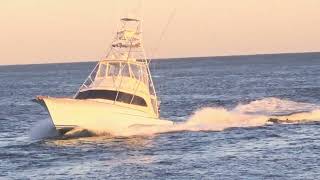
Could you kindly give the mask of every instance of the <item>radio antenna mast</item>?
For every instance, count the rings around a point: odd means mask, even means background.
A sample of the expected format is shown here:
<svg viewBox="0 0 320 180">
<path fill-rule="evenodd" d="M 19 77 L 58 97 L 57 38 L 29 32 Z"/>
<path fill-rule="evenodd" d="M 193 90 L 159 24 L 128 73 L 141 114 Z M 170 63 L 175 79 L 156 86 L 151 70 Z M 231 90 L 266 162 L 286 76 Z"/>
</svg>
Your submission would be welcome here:
<svg viewBox="0 0 320 180">
<path fill-rule="evenodd" d="M 168 20 L 163 29 L 161 32 L 159 39 L 155 47 L 152 52 L 151 56 L 149 57 L 153 57 L 155 55 L 159 48 L 162 40 L 170 24 L 176 13 L 176 8 L 170 13 L 170 17 L 169 15 Z M 148 65 L 149 64 L 151 60 L 149 59 Z"/>
</svg>

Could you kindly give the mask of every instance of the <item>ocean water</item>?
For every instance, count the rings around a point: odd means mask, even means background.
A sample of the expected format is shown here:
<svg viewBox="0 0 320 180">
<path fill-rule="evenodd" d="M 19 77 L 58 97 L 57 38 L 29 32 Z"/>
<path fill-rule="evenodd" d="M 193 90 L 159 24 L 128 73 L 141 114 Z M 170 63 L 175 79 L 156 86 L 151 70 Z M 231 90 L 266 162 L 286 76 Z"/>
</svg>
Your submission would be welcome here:
<svg viewBox="0 0 320 180">
<path fill-rule="evenodd" d="M 96 63 L 45 64 L 38 65 L 0 66 L 0 179 L 168 179 L 320 179 L 320 105 L 320 53 L 298 54 L 266 55 L 160 60 L 153 61 L 151 67 L 161 104 L 161 117 L 176 122 L 173 127 L 138 129 L 136 136 L 114 137 L 107 135 L 93 135 L 84 131 L 71 137 L 50 137 L 56 135 L 47 113 L 41 106 L 31 101 L 36 95 L 65 96 L 73 95 Z M 289 115 L 283 119 L 294 120 L 283 123 L 269 123 L 268 118 Z"/>
</svg>

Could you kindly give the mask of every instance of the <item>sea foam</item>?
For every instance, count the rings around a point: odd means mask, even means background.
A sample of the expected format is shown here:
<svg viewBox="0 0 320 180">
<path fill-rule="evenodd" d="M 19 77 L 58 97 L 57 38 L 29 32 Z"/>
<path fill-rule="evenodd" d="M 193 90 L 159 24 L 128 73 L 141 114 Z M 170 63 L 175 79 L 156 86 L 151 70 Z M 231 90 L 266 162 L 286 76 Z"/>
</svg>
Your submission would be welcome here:
<svg viewBox="0 0 320 180">
<path fill-rule="evenodd" d="M 320 121 L 320 107 L 313 104 L 297 102 L 275 98 L 264 98 L 264 99 L 253 101 L 247 104 L 241 104 L 230 110 L 220 107 L 205 107 L 195 111 L 184 123 L 176 123 L 170 126 L 135 127 L 127 131 L 122 133 L 122 135 L 149 135 L 159 133 L 182 131 L 221 131 L 228 128 L 241 127 L 250 127 L 263 126 L 270 123 L 269 119 L 278 119 L 280 123 L 282 120 L 288 123 L 297 123 L 297 121 Z"/>
</svg>

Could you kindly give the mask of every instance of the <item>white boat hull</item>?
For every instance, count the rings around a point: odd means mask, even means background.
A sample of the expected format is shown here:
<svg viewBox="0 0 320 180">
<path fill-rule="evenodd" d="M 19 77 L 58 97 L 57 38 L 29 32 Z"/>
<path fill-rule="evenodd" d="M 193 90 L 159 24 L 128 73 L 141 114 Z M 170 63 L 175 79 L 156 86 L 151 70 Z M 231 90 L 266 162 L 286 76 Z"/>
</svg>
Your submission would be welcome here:
<svg viewBox="0 0 320 180">
<path fill-rule="evenodd" d="M 139 125 L 146 126 L 163 126 L 172 125 L 173 121 L 161 120 L 158 118 L 154 117 L 146 112 L 140 110 L 134 109 L 127 107 L 123 107 L 118 105 L 99 102 L 91 100 L 82 100 L 66 98 L 59 98 L 43 97 L 38 99 L 47 109 L 51 117 L 53 123 L 58 130 L 63 129 L 70 129 L 78 127 L 92 131 L 98 133 L 109 133 L 115 135 L 119 135 L 126 134 L 130 127 Z"/>
</svg>

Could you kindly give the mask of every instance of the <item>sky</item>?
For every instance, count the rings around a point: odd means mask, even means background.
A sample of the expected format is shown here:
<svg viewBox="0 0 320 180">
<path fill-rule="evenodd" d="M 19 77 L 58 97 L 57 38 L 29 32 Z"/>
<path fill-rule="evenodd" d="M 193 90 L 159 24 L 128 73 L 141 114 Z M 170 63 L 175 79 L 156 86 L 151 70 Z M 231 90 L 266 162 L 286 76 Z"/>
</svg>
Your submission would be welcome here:
<svg viewBox="0 0 320 180">
<path fill-rule="evenodd" d="M 279 53 L 302 52 L 311 52 L 320 51 L 320 0 L 314 0 L 0 0 L 0 65 L 9 64 L 24 64 L 85 61 L 97 61 L 106 54 L 117 27 L 120 18 L 129 14 L 140 14 L 143 18 L 143 25 L 144 45 L 148 55 L 152 58 L 161 58 L 234 55 Z M 165 28 L 165 32 L 161 40 L 160 35 Z M 169 20 L 169 27 L 165 27 Z"/>
</svg>

